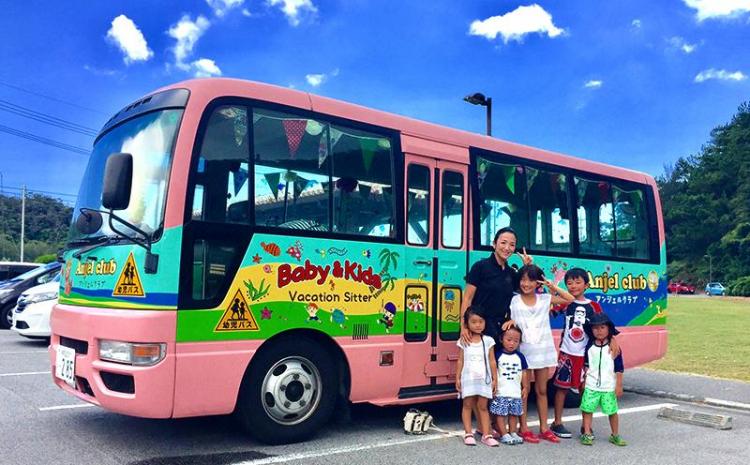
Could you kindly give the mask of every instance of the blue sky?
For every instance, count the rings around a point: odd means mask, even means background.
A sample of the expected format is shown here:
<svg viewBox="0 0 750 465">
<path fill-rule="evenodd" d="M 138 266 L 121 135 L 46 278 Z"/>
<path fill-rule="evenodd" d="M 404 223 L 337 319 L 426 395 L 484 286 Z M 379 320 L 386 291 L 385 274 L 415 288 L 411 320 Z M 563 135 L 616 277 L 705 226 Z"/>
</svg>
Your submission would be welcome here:
<svg viewBox="0 0 750 465">
<path fill-rule="evenodd" d="M 665 164 L 698 152 L 715 126 L 728 122 L 740 103 L 750 99 L 750 0 L 568 1 L 412 1 L 306 0 L 82 1 L 2 0 L 4 14 L 0 18 L 0 171 L 6 195 L 23 184 L 34 190 L 76 194 L 87 156 L 8 133 L 37 137 L 89 150 L 94 138 L 77 132 L 22 117 L 19 113 L 55 118 L 96 130 L 121 107 L 161 86 L 196 76 L 219 75 L 287 86 L 465 130 L 484 133 L 484 109 L 462 102 L 463 95 L 480 91 L 493 98 L 493 135 L 504 139 L 659 175 Z"/>
</svg>

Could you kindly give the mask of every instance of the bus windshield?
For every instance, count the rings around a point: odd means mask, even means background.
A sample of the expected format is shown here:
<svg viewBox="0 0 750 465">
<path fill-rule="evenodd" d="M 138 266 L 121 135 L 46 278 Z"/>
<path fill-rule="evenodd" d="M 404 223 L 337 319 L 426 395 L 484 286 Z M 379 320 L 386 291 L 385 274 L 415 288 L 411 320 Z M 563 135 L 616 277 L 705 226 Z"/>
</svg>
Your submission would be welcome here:
<svg viewBox="0 0 750 465">
<path fill-rule="evenodd" d="M 70 242 L 97 236 L 113 236 L 106 217 L 101 230 L 88 235 L 83 234 L 76 229 L 75 224 L 81 208 L 101 210 L 102 186 L 106 161 L 112 153 L 130 153 L 133 158 L 133 170 L 130 202 L 127 209 L 115 212 L 118 216 L 150 234 L 160 229 L 163 221 L 167 182 L 175 138 L 183 110 L 179 109 L 169 109 L 144 114 L 115 127 L 96 142 L 83 178 L 68 238 Z M 124 227 L 123 232 L 133 233 Z"/>
</svg>

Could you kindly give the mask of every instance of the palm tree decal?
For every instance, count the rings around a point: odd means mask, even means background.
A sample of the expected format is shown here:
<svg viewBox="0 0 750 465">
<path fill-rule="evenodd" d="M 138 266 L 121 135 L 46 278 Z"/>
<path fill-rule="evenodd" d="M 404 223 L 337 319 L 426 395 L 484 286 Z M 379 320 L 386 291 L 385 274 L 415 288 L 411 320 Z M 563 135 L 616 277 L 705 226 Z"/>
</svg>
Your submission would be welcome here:
<svg viewBox="0 0 750 465">
<path fill-rule="evenodd" d="M 397 261 L 400 255 L 396 252 L 393 252 L 388 249 L 383 249 L 379 254 L 379 260 L 382 267 L 381 271 L 379 272 L 383 285 L 379 291 L 375 294 L 376 296 L 386 290 L 394 290 L 397 278 L 391 275 L 389 270 L 397 268 Z"/>
</svg>

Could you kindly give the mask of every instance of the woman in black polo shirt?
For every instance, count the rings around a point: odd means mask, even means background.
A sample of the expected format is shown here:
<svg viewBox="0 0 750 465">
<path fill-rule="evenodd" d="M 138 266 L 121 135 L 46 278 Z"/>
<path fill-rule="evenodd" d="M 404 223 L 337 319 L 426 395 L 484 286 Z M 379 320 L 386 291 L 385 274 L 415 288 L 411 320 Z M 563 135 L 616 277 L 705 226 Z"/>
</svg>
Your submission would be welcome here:
<svg viewBox="0 0 750 465">
<path fill-rule="evenodd" d="M 515 252 L 517 237 L 515 231 L 509 226 L 498 230 L 493 241 L 493 252 L 490 256 L 475 263 L 471 268 L 466 278 L 466 285 L 461 307 L 461 318 L 469 305 L 478 305 L 483 309 L 486 323 L 485 328 L 485 333 L 493 338 L 499 343 L 500 326 L 510 318 L 510 302 L 514 292 L 518 287 L 518 279 L 515 270 L 508 264 L 508 260 Z M 468 345 L 469 339 L 469 330 L 461 325 L 461 340 Z M 532 263 L 532 258 L 527 255 L 524 247 L 523 254 L 519 253 L 524 265 Z"/>
</svg>

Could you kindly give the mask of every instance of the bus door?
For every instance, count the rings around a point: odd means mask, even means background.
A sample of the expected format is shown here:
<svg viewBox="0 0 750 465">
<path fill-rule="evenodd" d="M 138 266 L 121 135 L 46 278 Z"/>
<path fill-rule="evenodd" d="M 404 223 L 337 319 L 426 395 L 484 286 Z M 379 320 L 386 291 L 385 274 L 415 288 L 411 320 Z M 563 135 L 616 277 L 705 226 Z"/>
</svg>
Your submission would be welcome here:
<svg viewBox="0 0 750 465">
<path fill-rule="evenodd" d="M 404 368 L 400 397 L 404 398 L 449 392 L 453 390 L 459 326 L 460 305 L 466 266 L 466 167 L 460 164 L 440 161 L 432 158 L 406 153 L 406 244 L 404 262 L 406 266 L 406 283 L 404 295 Z"/>
</svg>

